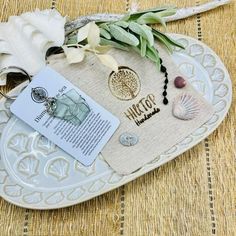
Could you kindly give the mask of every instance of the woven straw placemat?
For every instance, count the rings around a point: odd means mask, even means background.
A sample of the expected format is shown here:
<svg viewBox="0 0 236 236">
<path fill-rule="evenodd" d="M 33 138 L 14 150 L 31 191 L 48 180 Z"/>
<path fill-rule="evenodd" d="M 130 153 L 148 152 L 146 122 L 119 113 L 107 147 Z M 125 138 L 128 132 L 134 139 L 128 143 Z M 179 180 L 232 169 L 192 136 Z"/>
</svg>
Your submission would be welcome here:
<svg viewBox="0 0 236 236">
<path fill-rule="evenodd" d="M 228 236 L 236 235 L 235 218 L 236 194 L 236 134 L 235 130 L 236 118 L 236 100 L 234 96 L 230 112 L 222 124 L 213 134 L 196 146 L 175 160 L 120 188 L 82 204 L 60 210 L 42 211 L 35 211 L 16 207 L 0 199 L 0 235 L 62 235 L 91 236 L 95 235 L 102 236 L 124 235 L 131 236 L 168 235 L 183 236 L 187 235 L 194 236 L 207 236 L 211 235 Z M 168 24 L 168 31 L 189 35 L 209 45 L 222 59 L 229 71 L 232 79 L 234 94 L 236 90 L 236 73 L 235 69 L 236 45 L 236 34 L 235 30 L 236 20 L 236 0 L 233 0 L 230 5 L 184 20 Z M 17 14 L 37 8 L 43 9 L 52 7 L 56 7 L 60 12 L 73 18 L 80 15 L 99 12 L 125 12 L 129 8 L 131 0 L 7 0 L 0 0 L 1 10 L 0 16 L 2 21 L 6 20 L 8 16 Z M 139 4 L 142 9 L 150 8 L 159 5 L 173 4 L 182 7 L 197 5 L 207 1 L 183 0 L 138 0 Z"/>
</svg>

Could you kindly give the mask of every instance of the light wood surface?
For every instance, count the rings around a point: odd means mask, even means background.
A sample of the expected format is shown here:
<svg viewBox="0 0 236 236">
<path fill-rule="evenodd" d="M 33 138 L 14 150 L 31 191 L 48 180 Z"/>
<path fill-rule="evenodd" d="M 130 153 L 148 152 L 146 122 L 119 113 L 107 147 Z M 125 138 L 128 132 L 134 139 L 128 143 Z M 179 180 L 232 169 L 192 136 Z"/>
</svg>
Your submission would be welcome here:
<svg viewBox="0 0 236 236">
<path fill-rule="evenodd" d="M 19 235 L 60 235 L 91 236 L 95 235 L 102 236 L 124 235 L 129 236 L 169 235 L 180 236 L 207 236 L 211 235 L 228 236 L 236 235 L 236 218 L 235 214 L 236 198 L 236 133 L 235 129 L 236 121 L 236 101 L 234 96 L 232 106 L 228 115 L 219 128 L 208 138 L 192 149 L 171 162 L 120 188 L 82 204 L 60 210 L 42 211 L 34 211 L 13 206 L 1 199 L 0 204 L 0 235 L 6 236 Z M 236 73 L 235 69 L 236 45 L 236 34 L 235 30 L 236 20 L 236 0 L 233 0 L 230 5 L 184 20 L 168 24 L 168 31 L 185 34 L 198 39 L 209 45 L 221 58 L 228 69 L 232 79 L 234 94 L 236 90 Z M 5 22 L 9 16 L 17 14 L 37 8 L 42 9 L 55 7 L 63 14 L 73 18 L 80 15 L 99 12 L 111 12 L 120 13 L 128 10 L 131 0 L 22 0 L 0 0 L 1 10 L 0 19 Z M 180 0 L 138 0 L 141 9 L 145 9 L 160 5 L 172 4 L 181 7 L 196 5 L 208 1 Z M 8 91 L 8 87 L 1 89 Z"/>
</svg>

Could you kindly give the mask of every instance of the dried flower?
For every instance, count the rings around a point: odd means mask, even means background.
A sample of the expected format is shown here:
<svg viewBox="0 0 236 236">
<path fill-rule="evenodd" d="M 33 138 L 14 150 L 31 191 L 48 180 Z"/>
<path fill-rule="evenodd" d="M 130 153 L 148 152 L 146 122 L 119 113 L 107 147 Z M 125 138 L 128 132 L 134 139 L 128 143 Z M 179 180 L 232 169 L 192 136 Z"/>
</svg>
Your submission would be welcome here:
<svg viewBox="0 0 236 236">
<path fill-rule="evenodd" d="M 87 52 L 94 53 L 98 58 L 101 62 L 101 63 L 110 68 L 117 73 L 118 69 L 118 64 L 114 58 L 110 55 L 104 54 L 107 52 L 112 48 L 109 45 L 105 46 L 100 45 L 100 31 L 99 27 L 94 23 L 96 22 L 91 22 L 84 26 L 84 27 L 80 28 L 77 34 L 77 42 L 73 44 L 65 45 L 63 47 L 64 52 L 68 61 L 70 64 L 74 63 L 78 63 L 84 60 L 86 53 Z M 82 43 L 86 40 L 87 44 Z"/>
</svg>

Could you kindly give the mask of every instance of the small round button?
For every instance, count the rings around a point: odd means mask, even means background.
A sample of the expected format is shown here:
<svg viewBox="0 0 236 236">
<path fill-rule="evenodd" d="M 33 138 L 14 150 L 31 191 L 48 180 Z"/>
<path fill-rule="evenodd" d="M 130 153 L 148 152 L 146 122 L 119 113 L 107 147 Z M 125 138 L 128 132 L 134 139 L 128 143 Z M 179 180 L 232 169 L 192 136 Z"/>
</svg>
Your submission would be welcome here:
<svg viewBox="0 0 236 236">
<path fill-rule="evenodd" d="M 121 144 L 125 146 L 133 146 L 137 144 L 139 140 L 138 136 L 134 134 L 130 133 L 124 133 L 122 134 L 121 134 L 119 139 Z"/>
</svg>

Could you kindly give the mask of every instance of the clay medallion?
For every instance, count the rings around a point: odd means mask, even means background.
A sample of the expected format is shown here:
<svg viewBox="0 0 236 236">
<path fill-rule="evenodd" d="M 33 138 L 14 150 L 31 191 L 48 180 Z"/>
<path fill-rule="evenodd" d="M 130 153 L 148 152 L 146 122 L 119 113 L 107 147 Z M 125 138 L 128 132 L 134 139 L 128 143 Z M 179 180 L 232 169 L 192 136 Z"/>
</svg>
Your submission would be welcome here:
<svg viewBox="0 0 236 236">
<path fill-rule="evenodd" d="M 141 85 L 139 77 L 137 73 L 128 67 L 122 66 L 123 67 L 119 67 L 119 69 L 117 73 L 113 71 L 110 75 L 109 78 L 109 87 L 112 94 L 116 97 L 121 100 L 131 100 L 133 99 L 139 94 Z"/>
</svg>

